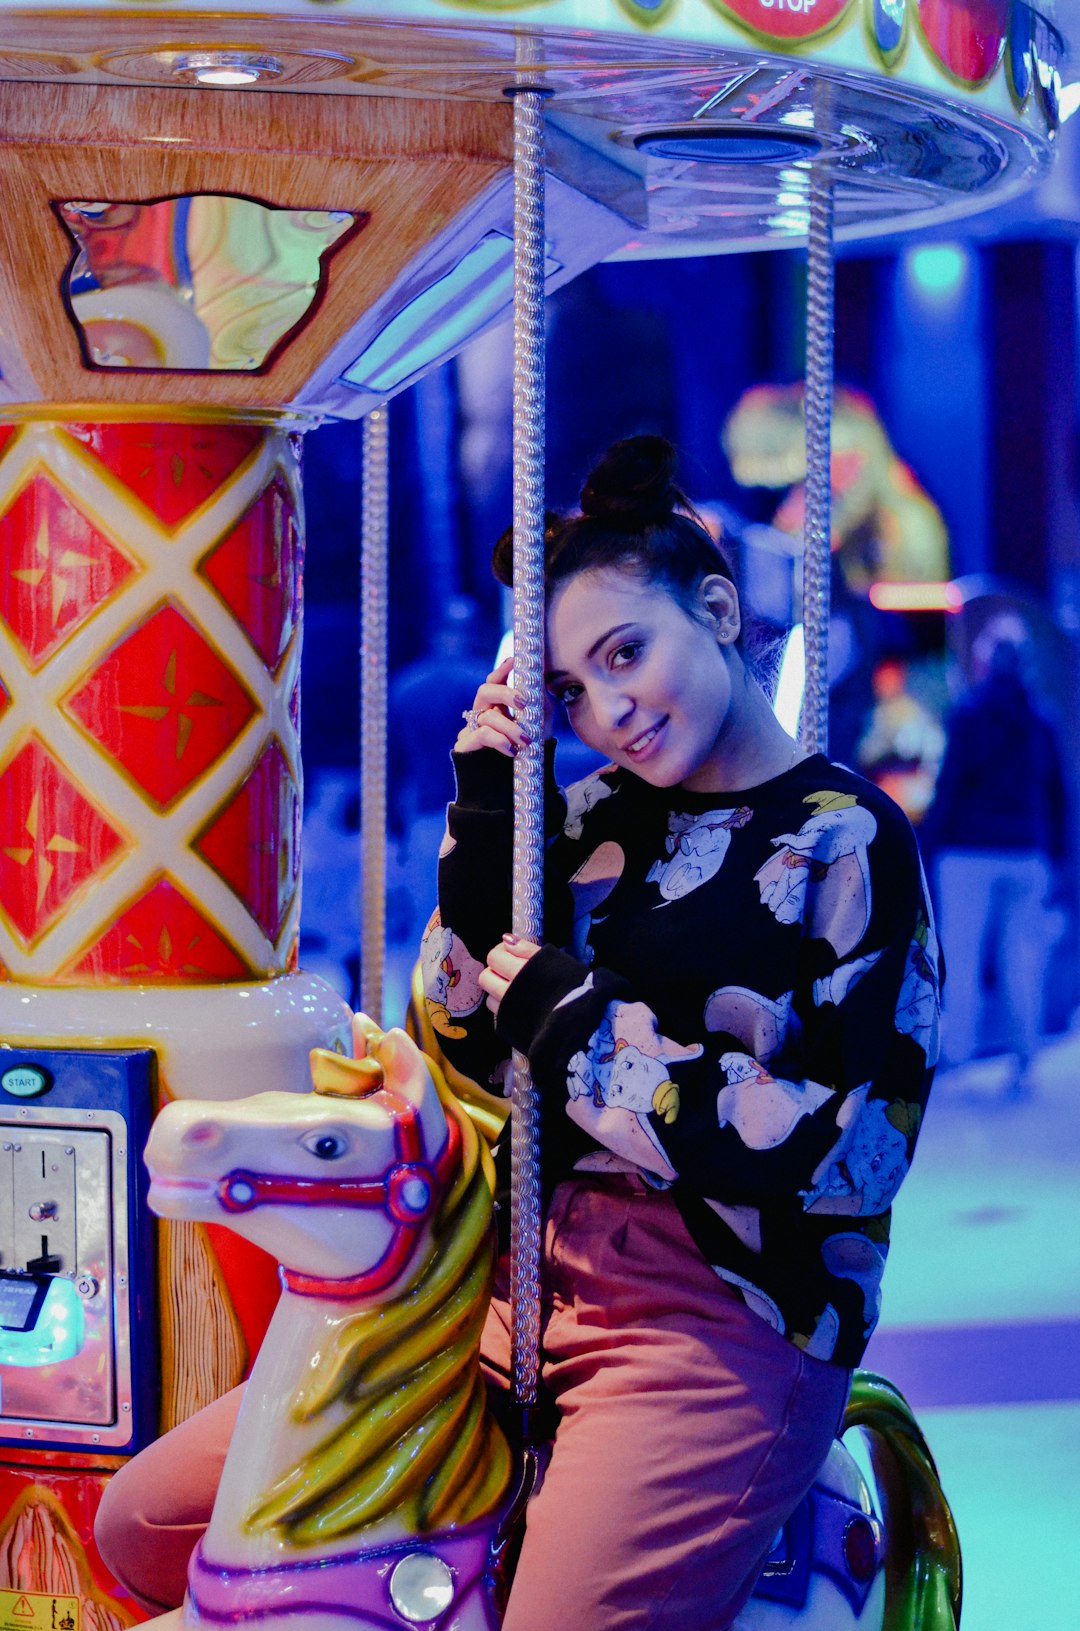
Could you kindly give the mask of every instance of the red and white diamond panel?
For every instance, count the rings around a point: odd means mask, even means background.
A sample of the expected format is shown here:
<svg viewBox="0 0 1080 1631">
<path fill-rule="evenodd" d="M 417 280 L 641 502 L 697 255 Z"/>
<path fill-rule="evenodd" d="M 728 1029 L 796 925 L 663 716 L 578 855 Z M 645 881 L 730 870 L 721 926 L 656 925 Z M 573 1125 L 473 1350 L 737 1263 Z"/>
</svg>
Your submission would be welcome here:
<svg viewBox="0 0 1080 1631">
<path fill-rule="evenodd" d="M 70 972 L 82 983 L 122 984 L 155 982 L 212 984 L 249 977 L 249 971 L 236 951 L 209 920 L 171 879 L 159 876 L 139 897 L 124 906 L 119 916 L 74 964 Z"/>
<path fill-rule="evenodd" d="M 302 569 L 302 543 L 293 499 L 283 481 L 277 480 L 266 489 L 233 530 L 209 553 L 200 568 L 249 637 L 268 669 L 275 672 L 293 637 L 301 617 Z"/>
<path fill-rule="evenodd" d="M 65 703 L 68 712 L 160 810 L 170 808 L 227 751 L 256 711 L 256 704 L 233 671 L 195 625 L 172 603 L 156 609 L 106 654 Z"/>
<path fill-rule="evenodd" d="M 124 839 L 36 737 L 29 738 L 0 769 L 0 914 L 24 946 L 33 944 L 62 910 L 69 909 L 124 846 Z"/>
<path fill-rule="evenodd" d="M 299 885 L 301 810 L 299 792 L 280 744 L 273 738 L 234 798 L 200 836 L 195 847 L 237 894 L 271 941 L 277 942 Z"/>
<path fill-rule="evenodd" d="M 74 499 L 40 472 L 33 475 L 0 518 L 0 615 L 33 669 L 37 668 L 108 599 L 135 570 L 133 562 L 81 511 Z"/>
<path fill-rule="evenodd" d="M 40 424 L 0 428 L 0 967 L 10 979 L 43 983 L 212 983 L 266 976 L 294 966 L 298 911 L 300 789 L 297 717 L 303 523 L 296 437 L 284 430 L 241 424 Z"/>
</svg>

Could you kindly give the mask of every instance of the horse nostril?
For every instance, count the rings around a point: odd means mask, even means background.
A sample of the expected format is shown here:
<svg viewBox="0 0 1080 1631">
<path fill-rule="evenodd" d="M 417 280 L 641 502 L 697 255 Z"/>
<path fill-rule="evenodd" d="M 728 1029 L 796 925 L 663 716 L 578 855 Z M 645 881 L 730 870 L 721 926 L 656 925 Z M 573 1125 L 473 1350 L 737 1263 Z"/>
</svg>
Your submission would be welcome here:
<svg viewBox="0 0 1080 1631">
<path fill-rule="evenodd" d="M 221 1125 L 210 1120 L 201 1120 L 193 1123 L 185 1130 L 182 1141 L 186 1145 L 193 1145 L 207 1147 L 220 1143 L 223 1137 Z"/>
</svg>

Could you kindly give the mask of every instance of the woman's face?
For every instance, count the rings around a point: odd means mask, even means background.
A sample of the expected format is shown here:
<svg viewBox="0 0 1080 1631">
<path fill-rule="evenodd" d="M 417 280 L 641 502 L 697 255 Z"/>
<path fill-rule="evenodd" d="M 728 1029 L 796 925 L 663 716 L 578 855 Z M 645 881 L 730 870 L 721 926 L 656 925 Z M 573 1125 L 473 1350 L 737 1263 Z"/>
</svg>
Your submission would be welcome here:
<svg viewBox="0 0 1080 1631">
<path fill-rule="evenodd" d="M 588 745 L 658 788 L 705 781 L 722 748 L 732 700 L 732 672 L 728 647 L 719 639 L 719 629 L 738 633 L 738 601 L 732 586 L 720 577 L 707 578 L 699 593 L 703 622 L 691 616 L 663 585 L 647 582 L 630 570 L 606 568 L 585 571 L 557 586 L 547 610 L 546 686 L 564 705 L 575 734 Z"/>
</svg>

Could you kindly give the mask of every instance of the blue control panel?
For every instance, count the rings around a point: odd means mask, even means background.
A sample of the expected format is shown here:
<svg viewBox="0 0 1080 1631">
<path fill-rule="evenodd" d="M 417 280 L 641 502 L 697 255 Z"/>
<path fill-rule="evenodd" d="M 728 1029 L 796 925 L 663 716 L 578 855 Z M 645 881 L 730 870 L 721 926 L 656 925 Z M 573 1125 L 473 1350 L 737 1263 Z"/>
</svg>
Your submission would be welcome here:
<svg viewBox="0 0 1080 1631">
<path fill-rule="evenodd" d="M 157 1058 L 151 1049 L 18 1049 L 0 1045 L 0 1443 L 131 1454 L 157 1434 L 159 1375 L 153 1221 L 146 1203 L 148 1181 L 141 1159 L 154 1109 Z"/>
</svg>

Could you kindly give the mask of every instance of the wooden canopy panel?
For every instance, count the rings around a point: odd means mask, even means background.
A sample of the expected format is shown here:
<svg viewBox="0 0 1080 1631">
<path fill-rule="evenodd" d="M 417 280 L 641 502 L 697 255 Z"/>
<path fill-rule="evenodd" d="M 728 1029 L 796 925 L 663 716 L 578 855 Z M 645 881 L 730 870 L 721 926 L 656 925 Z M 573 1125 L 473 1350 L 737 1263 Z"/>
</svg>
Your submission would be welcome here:
<svg viewBox="0 0 1080 1631">
<path fill-rule="evenodd" d="M 105 410 L 178 406 L 253 411 L 289 407 L 327 354 L 400 275 L 404 267 L 482 193 L 510 163 L 511 117 L 509 105 L 273 94 L 228 98 L 197 89 L 9 83 L 0 87 L 0 150 L 6 200 L 0 223 L 0 412 L 13 405 L 95 403 Z M 75 246 L 52 206 L 58 201 L 147 201 L 177 194 L 234 193 L 287 209 L 363 212 L 368 222 L 330 258 L 324 292 L 304 324 L 262 375 L 87 369 L 61 291 Z"/>
</svg>

